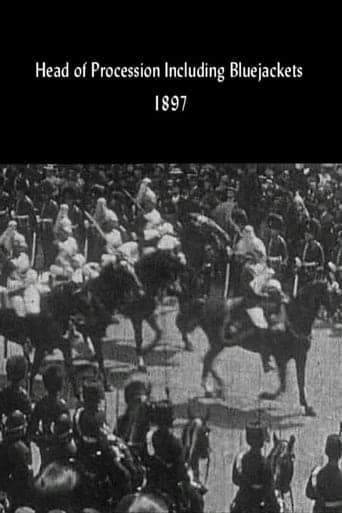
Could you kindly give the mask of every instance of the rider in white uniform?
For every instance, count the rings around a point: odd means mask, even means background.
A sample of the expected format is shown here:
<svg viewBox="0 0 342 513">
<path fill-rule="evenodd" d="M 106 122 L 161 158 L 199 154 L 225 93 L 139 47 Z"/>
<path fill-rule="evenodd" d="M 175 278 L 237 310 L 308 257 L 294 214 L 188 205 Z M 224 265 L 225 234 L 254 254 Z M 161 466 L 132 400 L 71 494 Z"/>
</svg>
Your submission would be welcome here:
<svg viewBox="0 0 342 513">
<path fill-rule="evenodd" d="M 26 285 L 25 280 L 30 267 L 30 261 L 27 253 L 28 247 L 24 236 L 18 233 L 14 236 L 13 245 L 13 254 L 14 258 L 11 261 L 14 267 L 13 271 L 8 279 L 7 287 L 11 305 L 19 317 L 26 317 L 26 309 L 23 295 Z"/>
<path fill-rule="evenodd" d="M 74 271 L 73 258 L 79 253 L 78 249 L 78 245 L 75 238 L 72 235 L 72 226 L 70 221 L 68 218 L 64 218 L 59 224 L 56 233 L 57 238 L 56 242 L 58 250 L 58 254 L 56 258 L 55 264 L 49 268 L 53 276 L 63 276 L 71 279 Z"/>
</svg>

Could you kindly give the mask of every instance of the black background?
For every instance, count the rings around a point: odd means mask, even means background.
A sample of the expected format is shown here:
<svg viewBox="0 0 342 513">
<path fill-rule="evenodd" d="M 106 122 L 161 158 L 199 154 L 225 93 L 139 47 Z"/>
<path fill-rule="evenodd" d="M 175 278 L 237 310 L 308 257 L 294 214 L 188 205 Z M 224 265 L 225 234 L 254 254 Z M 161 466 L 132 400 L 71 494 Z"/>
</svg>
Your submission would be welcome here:
<svg viewBox="0 0 342 513">
<path fill-rule="evenodd" d="M 156 34 L 148 48 L 142 44 L 146 39 L 139 34 L 136 39 L 126 34 L 100 41 L 95 37 L 81 39 L 73 33 L 74 45 L 63 37 L 63 29 L 58 32 L 58 38 L 41 33 L 34 45 L 9 46 L 2 49 L 0 117 L 1 133 L 1 162 L 116 162 L 173 161 L 289 162 L 340 161 L 342 144 L 340 131 L 342 67 L 338 46 L 329 39 L 324 47 L 319 37 L 319 44 L 313 45 L 315 38 L 310 37 L 309 44 L 302 32 L 290 27 L 279 39 L 269 34 L 263 46 L 255 35 L 249 40 L 248 33 L 228 39 L 225 35 L 214 45 L 209 45 L 210 36 L 195 39 L 188 33 L 192 48 L 182 42 L 176 48 L 175 41 L 180 43 L 175 26 L 166 46 Z M 222 85 L 213 80 L 182 81 L 172 82 L 104 79 L 106 80 L 85 80 L 35 79 L 35 60 L 51 64 L 78 63 L 95 60 L 112 65 L 140 63 L 161 65 L 166 60 L 173 64 L 206 62 L 221 65 L 238 59 L 250 64 L 264 63 L 272 66 L 278 59 L 282 64 L 303 66 L 304 77 L 296 80 L 264 80 L 261 84 L 253 80 L 226 80 Z M 154 112 L 154 94 L 188 94 L 188 105 L 184 113 Z"/>
</svg>

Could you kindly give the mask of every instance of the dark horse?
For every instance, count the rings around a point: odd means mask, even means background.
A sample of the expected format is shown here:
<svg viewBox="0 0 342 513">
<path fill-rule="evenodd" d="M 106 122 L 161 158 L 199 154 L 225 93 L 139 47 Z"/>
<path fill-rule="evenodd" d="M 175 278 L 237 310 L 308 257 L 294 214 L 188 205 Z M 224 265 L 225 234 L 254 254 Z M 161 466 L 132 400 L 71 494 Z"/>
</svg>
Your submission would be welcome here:
<svg viewBox="0 0 342 513">
<path fill-rule="evenodd" d="M 232 299 L 227 302 L 222 299 L 209 298 L 207 301 L 195 300 L 190 304 L 180 302 L 180 311 L 176 326 L 181 330 L 183 341 L 196 326 L 200 326 L 206 334 L 209 344 L 209 349 L 205 355 L 202 376 L 202 383 L 207 392 L 207 382 L 208 374 L 211 373 L 218 387 L 218 391 L 222 396 L 224 383 L 213 367 L 214 360 L 225 347 L 231 347 L 237 344 L 227 334 L 232 321 L 232 316 L 237 310 L 243 317 L 243 322 L 246 335 L 240 340 L 239 345 L 247 350 L 260 353 L 266 348 L 269 353 L 273 355 L 278 368 L 280 385 L 275 393 L 267 393 L 261 394 L 261 398 L 274 399 L 284 392 L 286 387 L 286 371 L 289 360 L 294 359 L 296 366 L 300 405 L 304 407 L 306 415 L 315 415 L 313 408 L 307 404 L 305 389 L 305 374 L 307 355 L 311 342 L 311 332 L 313 324 L 321 305 L 328 306 L 330 299 L 330 284 L 326 281 L 315 281 L 304 286 L 300 291 L 297 298 L 291 300 L 287 306 L 288 328 L 284 333 L 278 333 L 267 330 L 264 336 L 260 336 L 258 329 L 253 326 L 243 307 L 241 298 Z"/>
<path fill-rule="evenodd" d="M 41 312 L 36 315 L 29 315 L 24 318 L 18 317 L 13 309 L 4 309 L 0 310 L 0 334 L 6 338 L 22 346 L 25 353 L 25 347 L 28 342 L 32 345 L 35 350 L 33 363 L 30 372 L 30 390 L 32 390 L 33 381 L 39 370 L 46 353 L 57 347 L 62 351 L 67 369 L 75 391 L 76 389 L 72 373 L 71 350 L 70 343 L 64 336 L 67 330 L 70 317 L 73 311 L 74 294 L 78 287 L 73 281 L 56 286 L 52 291 L 41 296 Z"/>
<path fill-rule="evenodd" d="M 109 389 L 105 373 L 102 349 L 102 339 L 105 335 L 107 327 L 112 321 L 112 314 L 116 312 L 120 313 L 131 320 L 134 331 L 138 364 L 141 369 L 145 368 L 143 354 L 157 344 L 161 337 L 162 333 L 156 319 L 155 311 L 160 297 L 166 290 L 170 294 L 176 293 L 173 289 L 177 287 L 177 280 L 184 271 L 185 267 L 177 257 L 167 252 L 159 250 L 149 255 L 143 256 L 135 265 L 135 273 L 143 288 L 143 295 L 133 274 L 125 267 L 109 264 L 102 269 L 99 277 L 90 280 L 82 287 L 81 291 L 77 296 L 77 309 L 83 316 L 86 333 L 91 337 L 104 381 L 105 387 Z M 152 343 L 143 349 L 143 340 L 142 329 L 143 321 L 146 321 L 155 333 L 155 337 Z"/>
<path fill-rule="evenodd" d="M 201 486 L 199 482 L 199 461 L 206 458 L 209 462 L 210 450 L 209 436 L 210 430 L 207 425 L 208 415 L 203 418 L 195 417 L 190 414 L 189 420 L 184 427 L 182 434 L 183 449 L 185 462 L 188 468 L 189 476 L 194 484 L 199 487 Z M 152 512 L 157 513 L 180 513 L 179 506 L 181 509 L 182 513 L 193 513 L 189 504 L 177 505 L 178 501 L 174 498 L 157 490 L 149 491 L 142 489 L 142 491 L 125 496 L 119 503 L 115 509 L 115 513 L 148 513 Z M 144 424 L 147 408 L 142 408 L 141 413 L 140 424 Z M 145 441 L 142 438 L 134 440 L 136 444 L 142 445 Z M 202 484 L 201 495 L 207 491 Z"/>
</svg>

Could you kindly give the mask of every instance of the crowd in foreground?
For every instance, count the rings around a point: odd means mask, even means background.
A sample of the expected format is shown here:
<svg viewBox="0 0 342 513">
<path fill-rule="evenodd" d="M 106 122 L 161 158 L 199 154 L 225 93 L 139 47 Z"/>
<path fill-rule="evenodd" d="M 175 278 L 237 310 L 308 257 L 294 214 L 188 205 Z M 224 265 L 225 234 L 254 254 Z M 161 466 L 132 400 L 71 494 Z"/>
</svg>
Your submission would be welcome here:
<svg viewBox="0 0 342 513">
<path fill-rule="evenodd" d="M 43 372 L 45 395 L 33 405 L 24 387 L 28 364 L 22 355 L 8 358 L 6 368 L 8 383 L 0 390 L 1 440 L 0 447 L 0 502 L 2 511 L 46 513 L 56 511 L 70 513 L 104 511 L 142 511 L 166 511 L 199 513 L 205 511 L 204 500 L 206 489 L 192 465 L 188 450 L 197 446 L 198 439 L 192 438 L 189 447 L 185 437 L 178 439 L 173 432 L 174 412 L 171 400 L 153 401 L 151 384 L 146 376 L 134 374 L 127 380 L 124 391 L 127 411 L 118 418 L 113 433 L 107 425 L 104 391 L 98 381 L 85 381 L 83 389 L 83 400 L 72 414 L 62 396 L 64 375 L 61 365 L 49 364 Z M 233 463 L 232 479 L 238 490 L 230 507 L 232 513 L 246 513 L 252 511 L 276 513 L 281 511 L 283 494 L 289 492 L 293 471 L 294 449 L 294 436 L 285 444 L 274 436 L 274 446 L 267 458 L 264 454 L 264 447 L 269 438 L 267 426 L 256 420 L 246 426 L 246 440 L 248 448 L 238 453 Z M 315 502 L 313 512 L 318 513 L 342 511 L 342 472 L 340 465 L 342 450 L 341 434 L 332 434 L 327 437 L 325 452 L 328 459 L 325 465 L 315 467 L 310 474 L 305 491 L 307 497 Z M 133 509 L 141 495 L 161 497 L 168 509 Z M 203 419 L 195 418 L 186 436 L 192 436 L 192 430 L 200 429 L 201 422 L 208 442 L 200 449 L 210 451 L 209 431 Z M 40 469 L 33 476 L 32 463 L 32 443 L 39 449 Z"/>
</svg>

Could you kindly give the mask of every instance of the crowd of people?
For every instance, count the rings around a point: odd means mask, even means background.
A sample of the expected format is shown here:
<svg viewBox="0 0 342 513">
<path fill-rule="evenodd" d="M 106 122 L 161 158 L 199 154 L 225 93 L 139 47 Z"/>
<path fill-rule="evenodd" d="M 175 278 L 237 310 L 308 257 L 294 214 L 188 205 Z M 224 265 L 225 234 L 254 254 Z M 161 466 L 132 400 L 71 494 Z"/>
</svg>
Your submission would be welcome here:
<svg viewBox="0 0 342 513">
<path fill-rule="evenodd" d="M 123 505 L 133 504 L 141 493 L 152 494 L 162 498 L 169 509 L 138 509 L 142 512 L 166 511 L 199 513 L 205 511 L 203 497 L 207 490 L 194 471 L 187 456 L 197 442 L 191 441 L 189 447 L 173 433 L 174 410 L 170 399 L 153 402 L 151 381 L 135 373 L 127 379 L 124 389 L 126 411 L 118 418 L 114 431 L 110 430 L 106 419 L 105 396 L 101 383 L 87 380 L 83 387 L 83 403 L 72 413 L 62 397 L 64 374 L 60 364 L 49 364 L 43 373 L 45 395 L 34 404 L 30 399 L 24 386 L 27 375 L 27 362 L 23 356 L 12 356 L 7 360 L 6 368 L 8 384 L 0 390 L 0 411 L 2 439 L 0 443 L 0 507 L 3 512 L 32 513 L 64 512 L 68 513 L 109 511 L 128 512 Z M 274 436 L 275 445 L 267 458 L 264 454 L 265 443 L 270 440 L 267 425 L 257 420 L 246 425 L 246 440 L 248 448 L 239 452 L 232 463 L 232 481 L 238 488 L 230 507 L 232 513 L 246 513 L 257 506 L 253 511 L 276 513 L 283 511 L 283 497 L 279 497 L 280 491 L 289 492 L 293 473 L 294 437 L 284 444 Z M 342 454 L 341 433 L 327 436 L 325 451 L 328 460 L 325 465 L 315 466 L 309 476 L 305 491 L 307 497 L 314 501 L 314 513 L 340 512 L 342 508 L 342 471 L 339 464 Z M 33 472 L 32 443 L 39 449 L 40 464 Z M 197 419 L 190 430 L 196 430 L 203 420 Z M 209 438 L 205 450 L 210 451 Z M 209 437 L 209 428 L 204 431 Z"/>
<path fill-rule="evenodd" d="M 186 239 L 180 242 L 180 231 L 196 214 L 199 225 L 204 222 L 227 235 L 227 262 L 232 252 L 236 257 L 254 254 L 254 267 L 266 262 L 281 283 L 289 278 L 291 294 L 295 295 L 298 288 L 296 273 L 304 281 L 328 272 L 335 282 L 342 285 L 342 164 L 119 164 L 97 165 L 0 165 L 0 227 L 1 307 L 14 309 L 19 319 L 39 312 L 41 293 L 60 280 L 82 281 L 99 273 L 102 267 L 109 263 L 129 269 L 140 293 L 145 294 L 133 267 L 141 255 L 160 249 L 174 252 L 186 262 L 195 245 L 187 251 Z M 168 487 L 161 491 L 174 497 L 179 509 L 187 502 L 195 512 L 203 510 L 203 487 L 190 478 L 183 456 L 182 446 L 172 433 L 172 417 L 170 404 L 162 404 L 150 423 L 158 427 L 149 443 L 138 455 L 131 451 L 127 431 L 127 415 L 120 419 L 115 434 L 109 431 L 101 404 L 104 398 L 100 384 L 90 383 L 84 387 L 84 404 L 72 416 L 60 395 L 63 381 L 60 369 L 53 365 L 43 374 L 47 395 L 33 406 L 21 385 L 26 373 L 25 360 L 21 358 L 7 361 L 9 385 L 0 392 L 0 413 L 2 417 L 2 436 L 0 464 L 0 489 L 9 500 L 11 511 L 24 505 L 45 513 L 56 508 L 67 512 L 96 507 L 99 495 L 109 495 L 116 505 L 123 496 L 141 487 L 141 476 L 147 472 L 147 481 L 160 490 L 166 482 Z M 272 473 L 261 452 L 265 439 L 261 426 L 249 426 L 246 433 L 250 451 L 239 456 L 233 466 L 233 481 L 240 488 L 232 506 L 235 513 L 245 511 L 247 497 L 261 495 L 272 513 L 276 511 Z M 326 467 L 315 469 L 310 477 L 306 492 L 308 497 L 316 501 L 315 512 L 342 511 L 341 481 L 342 475 L 338 465 L 342 450 L 340 436 L 328 437 L 326 451 L 329 461 Z M 50 496 L 46 489 L 50 477 L 43 472 L 56 462 L 63 467 L 72 463 L 88 485 L 81 491 L 77 482 L 67 498 L 56 504 L 55 488 Z M 42 474 L 34 480 L 31 468 L 31 442 L 37 443 L 40 451 Z M 132 402 L 147 402 L 148 396 L 146 386 L 139 384 L 139 393 L 126 396 L 128 411 Z M 253 324 L 263 330 L 267 322 L 255 305 L 249 304 Z M 94 477 L 105 486 L 94 492 L 89 483 Z M 285 330 L 280 314 L 271 328 Z M 251 280 L 258 289 L 258 271 Z M 75 496 L 83 498 L 82 504 L 75 502 Z M 194 267 L 199 253 L 194 250 Z M 275 278 L 272 287 L 279 287 Z"/>
</svg>

